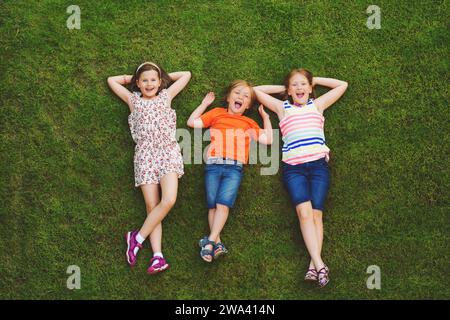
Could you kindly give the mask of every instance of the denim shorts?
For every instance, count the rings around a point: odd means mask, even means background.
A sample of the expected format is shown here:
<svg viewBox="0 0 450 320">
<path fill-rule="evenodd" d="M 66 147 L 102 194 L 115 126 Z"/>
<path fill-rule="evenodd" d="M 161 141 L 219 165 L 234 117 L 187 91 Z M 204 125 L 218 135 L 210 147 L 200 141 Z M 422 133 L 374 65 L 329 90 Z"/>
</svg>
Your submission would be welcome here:
<svg viewBox="0 0 450 320">
<path fill-rule="evenodd" d="M 232 208 L 235 202 L 241 182 L 243 174 L 243 167 L 238 165 L 228 164 L 206 164 L 205 169 L 205 182 L 207 203 L 208 209 L 216 208 L 217 203 Z"/>
<path fill-rule="evenodd" d="M 318 160 L 296 165 L 292 165 L 282 162 L 282 176 L 283 182 L 290 196 L 292 202 L 294 206 L 304 202 L 311 201 L 313 209 L 324 210 L 324 205 L 329 187 L 330 181 L 329 167 L 324 157 Z"/>
</svg>

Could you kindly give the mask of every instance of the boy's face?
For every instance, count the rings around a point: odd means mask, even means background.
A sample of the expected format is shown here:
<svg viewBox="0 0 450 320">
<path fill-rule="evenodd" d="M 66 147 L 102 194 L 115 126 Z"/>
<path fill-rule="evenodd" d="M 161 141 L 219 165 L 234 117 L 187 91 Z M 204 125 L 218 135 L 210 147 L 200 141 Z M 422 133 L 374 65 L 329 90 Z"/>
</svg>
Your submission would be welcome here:
<svg viewBox="0 0 450 320">
<path fill-rule="evenodd" d="M 309 83 L 308 79 L 303 75 L 298 73 L 291 77 L 289 82 L 288 93 L 292 98 L 295 103 L 303 105 L 307 103 L 310 95 L 312 91 L 312 87 Z"/>
<path fill-rule="evenodd" d="M 251 101 L 251 90 L 249 87 L 241 85 L 243 86 L 238 86 L 232 89 L 227 99 L 228 105 L 228 112 L 232 114 L 236 114 L 241 115 L 250 107 Z"/>
<path fill-rule="evenodd" d="M 151 98 L 155 97 L 161 84 L 161 82 L 157 71 L 155 70 L 149 70 L 141 73 L 139 80 L 137 80 L 137 85 L 142 93 L 144 98 Z"/>
</svg>

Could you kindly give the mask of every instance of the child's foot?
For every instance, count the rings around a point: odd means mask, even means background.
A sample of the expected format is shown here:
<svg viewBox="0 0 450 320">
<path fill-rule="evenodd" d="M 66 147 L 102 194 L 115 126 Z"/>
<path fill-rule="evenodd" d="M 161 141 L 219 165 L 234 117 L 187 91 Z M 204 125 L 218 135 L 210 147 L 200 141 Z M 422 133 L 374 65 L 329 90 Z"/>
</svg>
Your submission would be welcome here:
<svg viewBox="0 0 450 320">
<path fill-rule="evenodd" d="M 213 256 L 214 258 L 214 253 L 213 249 L 214 249 L 215 242 L 208 239 L 208 237 L 205 237 L 199 241 L 199 245 L 201 248 L 200 254 L 203 260 L 207 262 L 212 262 Z"/>
<path fill-rule="evenodd" d="M 316 269 L 314 268 L 310 268 L 312 269 L 308 269 L 307 273 L 305 275 L 304 280 L 307 281 L 318 281 L 318 274 Z"/>
<path fill-rule="evenodd" d="M 329 282 L 330 281 L 329 276 L 329 270 L 327 266 L 325 266 L 319 270 L 318 273 L 318 283 L 321 288 L 326 286 Z"/>
<path fill-rule="evenodd" d="M 304 280 L 307 281 L 318 281 L 318 274 L 316 269 L 313 263 L 311 262 L 309 266 L 309 268 L 305 275 Z M 325 268 L 328 273 L 329 271 L 329 270 L 327 266 L 325 264 L 324 267 Z"/>
<path fill-rule="evenodd" d="M 228 253 L 228 250 L 226 248 L 223 243 L 219 242 L 214 246 L 214 259 L 216 259 L 223 255 Z"/>
<path fill-rule="evenodd" d="M 127 261 L 130 266 L 134 266 L 136 263 L 136 257 L 138 250 L 142 248 L 142 244 L 139 243 L 136 239 L 136 237 L 138 233 L 137 229 L 136 231 L 128 232 L 127 232 L 125 236 L 127 244 L 127 248 L 126 255 Z"/>
<path fill-rule="evenodd" d="M 150 265 L 148 269 L 147 270 L 148 273 L 152 275 L 163 271 L 169 268 L 169 265 L 163 257 L 157 256 L 155 257 L 153 257 L 150 261 Z M 153 262 L 157 261 L 156 262 L 156 263 Z"/>
</svg>

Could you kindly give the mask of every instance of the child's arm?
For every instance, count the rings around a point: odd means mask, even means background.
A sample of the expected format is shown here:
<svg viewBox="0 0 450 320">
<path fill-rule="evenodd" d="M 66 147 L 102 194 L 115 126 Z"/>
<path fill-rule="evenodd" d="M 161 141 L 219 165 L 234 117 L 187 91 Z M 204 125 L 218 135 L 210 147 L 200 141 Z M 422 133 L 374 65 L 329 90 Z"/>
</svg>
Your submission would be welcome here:
<svg viewBox="0 0 450 320">
<path fill-rule="evenodd" d="M 264 111 L 264 109 L 263 105 L 260 105 L 258 109 L 259 112 L 263 120 L 264 124 L 264 133 L 261 134 L 258 139 L 258 142 L 268 145 L 272 144 L 273 140 L 273 136 L 272 127 L 269 115 Z"/>
<path fill-rule="evenodd" d="M 260 85 L 262 86 L 257 86 L 253 88 L 261 91 L 264 93 L 272 95 L 273 94 L 280 94 L 286 91 L 286 89 L 284 85 Z"/>
<path fill-rule="evenodd" d="M 108 77 L 107 81 L 109 86 L 114 93 L 121 99 L 128 104 L 129 107 L 131 112 L 133 111 L 133 106 L 131 105 L 130 98 L 133 94 L 123 85 L 126 85 L 130 83 L 132 76 L 128 75 L 121 75 L 117 76 L 114 76 Z"/>
<path fill-rule="evenodd" d="M 167 90 L 170 98 L 171 100 L 182 91 L 190 80 L 191 78 L 191 72 L 189 71 L 181 71 L 179 72 L 175 72 L 169 73 L 169 76 L 174 82 Z"/>
<path fill-rule="evenodd" d="M 254 87 L 254 90 L 257 97 L 258 101 L 271 110 L 277 114 L 280 120 L 284 117 L 284 112 L 283 103 L 281 100 L 277 99 L 262 91 L 256 87 Z M 273 87 L 271 86 L 263 86 L 266 87 Z M 279 87 L 277 86 L 272 86 L 275 87 Z M 273 92 L 273 90 L 270 91 Z"/>
<path fill-rule="evenodd" d="M 345 92 L 348 86 L 347 82 L 335 79 L 329 78 L 313 77 L 313 86 L 318 85 L 328 87 L 333 89 L 314 100 L 314 103 L 320 112 L 322 112 L 336 102 Z"/>
<path fill-rule="evenodd" d="M 204 126 L 203 122 L 200 118 L 200 117 L 204 112 L 207 108 L 215 100 L 215 96 L 214 92 L 209 92 L 204 98 L 202 102 L 192 113 L 189 118 L 187 122 L 187 125 L 192 128 L 203 128 Z"/>
</svg>

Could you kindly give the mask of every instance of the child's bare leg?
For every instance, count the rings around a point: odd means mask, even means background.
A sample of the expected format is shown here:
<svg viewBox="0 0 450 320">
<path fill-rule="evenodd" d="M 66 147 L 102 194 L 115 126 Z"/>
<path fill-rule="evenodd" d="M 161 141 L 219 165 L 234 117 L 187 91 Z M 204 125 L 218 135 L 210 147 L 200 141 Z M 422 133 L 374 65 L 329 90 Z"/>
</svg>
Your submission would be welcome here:
<svg viewBox="0 0 450 320">
<path fill-rule="evenodd" d="M 147 215 L 149 215 L 154 208 L 159 204 L 160 200 L 159 189 L 159 185 L 155 184 L 151 184 L 147 185 L 144 185 L 141 187 L 146 205 Z M 162 223 L 159 223 L 155 228 L 151 234 L 149 238 L 153 252 L 154 253 L 158 252 L 162 252 Z"/>
<path fill-rule="evenodd" d="M 150 235 L 150 240 L 151 246 L 153 253 L 161 253 L 162 251 L 162 223 L 160 222 L 154 229 L 152 233 Z"/>
<path fill-rule="evenodd" d="M 208 238 L 209 240 L 214 241 L 219 238 L 221 232 L 226 222 L 228 217 L 229 209 L 226 205 L 217 204 L 212 223 L 211 232 Z M 205 249 L 212 250 L 214 249 L 212 245 L 210 244 L 205 246 Z M 203 258 L 208 262 L 212 261 L 212 256 L 205 256 L 208 258 Z"/>
<path fill-rule="evenodd" d="M 177 173 L 169 173 L 162 178 L 160 183 L 161 187 L 161 200 L 157 206 L 149 213 L 143 225 L 139 231 L 139 234 L 144 238 L 148 237 L 155 229 L 165 217 L 174 205 L 176 201 L 178 185 L 178 177 Z"/>
<path fill-rule="evenodd" d="M 216 209 L 217 208 L 212 208 L 214 209 L 209 209 L 208 214 L 208 221 L 210 229 L 210 233 L 212 231 L 214 220 Z M 220 237 L 220 233 L 216 240 L 215 238 L 213 241 L 217 242 L 215 243 L 221 242 Z"/>
<path fill-rule="evenodd" d="M 313 216 L 315 225 L 316 233 L 318 238 L 319 254 L 321 255 L 322 248 L 323 244 L 323 223 L 322 216 L 323 218 L 323 213 L 321 210 L 313 209 Z M 313 261 L 311 259 L 309 269 L 315 269 Z"/>
<path fill-rule="evenodd" d="M 215 241 L 215 239 L 219 238 L 221 232 L 227 220 L 229 212 L 229 208 L 226 206 L 221 204 L 217 204 L 212 228 L 211 232 L 209 236 L 209 240 Z"/>
<path fill-rule="evenodd" d="M 297 213 L 300 223 L 300 227 L 305 244 L 310 255 L 316 270 L 319 270 L 325 266 L 321 258 L 318 237 L 315 226 L 312 206 L 310 201 L 297 205 L 296 209 Z"/>
</svg>

